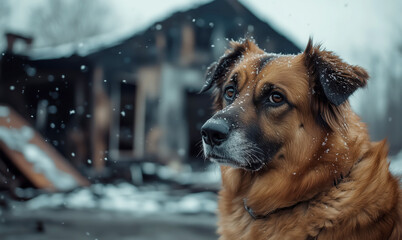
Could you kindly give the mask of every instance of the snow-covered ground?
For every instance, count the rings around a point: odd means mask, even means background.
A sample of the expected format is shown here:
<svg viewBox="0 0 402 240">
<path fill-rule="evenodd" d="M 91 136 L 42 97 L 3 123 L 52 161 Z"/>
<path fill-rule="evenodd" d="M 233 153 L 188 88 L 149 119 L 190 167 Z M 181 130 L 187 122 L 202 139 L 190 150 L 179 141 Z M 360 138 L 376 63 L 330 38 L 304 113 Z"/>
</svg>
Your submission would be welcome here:
<svg viewBox="0 0 402 240">
<path fill-rule="evenodd" d="M 139 214 L 162 213 L 160 212 L 184 214 L 207 213 L 215 214 L 217 206 L 216 199 L 216 193 L 211 192 L 207 192 L 190 193 L 186 190 L 171 190 L 170 187 L 161 185 L 156 187 L 138 188 L 131 184 L 127 183 L 114 184 L 94 184 L 89 187 L 77 189 L 69 193 L 55 193 L 43 194 L 36 197 L 17 207 L 17 209 L 26 209 L 30 210 L 45 209 L 58 209 L 63 208 L 79 210 L 82 209 L 94 209 L 115 211 L 119 211 L 127 213 Z"/>
<path fill-rule="evenodd" d="M 178 240 L 192 239 L 197 240 L 216 239 L 216 219 L 217 203 L 216 184 L 220 185 L 218 168 L 212 166 L 203 172 L 196 172 L 184 171 L 180 174 L 166 167 L 146 163 L 144 174 L 154 174 L 165 181 L 146 183 L 139 188 L 128 182 L 122 182 L 114 184 L 93 184 L 88 187 L 78 188 L 70 192 L 58 193 L 45 193 L 24 202 L 6 201 L 7 208 L 0 208 L 0 240 L 51 240 L 90 239 L 94 240 L 135 239 Z M 216 186 L 211 189 L 207 186 Z M 28 194 L 18 193 L 23 196 Z M 20 189 L 18 191 L 29 191 Z"/>
<path fill-rule="evenodd" d="M 216 216 L 209 214 L 188 214 L 184 215 L 172 214 L 151 214 L 138 216 L 122 212 L 100 211 L 98 210 L 44 209 L 38 210 L 29 210 L 22 212 L 8 212 L 0 213 L 0 239 L 3 240 L 109 240 L 146 240 L 150 239 L 157 240 L 204 240 L 217 239 L 216 230 Z"/>
</svg>

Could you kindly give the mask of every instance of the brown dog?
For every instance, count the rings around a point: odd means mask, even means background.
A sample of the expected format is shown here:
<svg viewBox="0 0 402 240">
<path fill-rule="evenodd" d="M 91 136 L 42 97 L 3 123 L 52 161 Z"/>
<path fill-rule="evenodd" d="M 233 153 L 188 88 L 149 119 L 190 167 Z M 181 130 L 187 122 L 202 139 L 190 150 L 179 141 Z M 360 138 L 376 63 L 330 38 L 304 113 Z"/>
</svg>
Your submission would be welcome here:
<svg viewBox="0 0 402 240">
<path fill-rule="evenodd" d="M 347 99 L 357 88 L 365 86 L 368 76 L 365 70 L 357 66 L 351 66 L 332 53 L 312 44 L 311 38 L 305 51 L 298 55 L 278 55 L 265 53 L 250 40 L 232 43 L 232 48 L 217 62 L 208 69 L 207 80 L 202 92 L 214 87 L 216 113 L 202 127 L 203 146 L 205 157 L 222 165 L 222 187 L 219 198 L 219 235 L 224 239 L 400 239 L 402 233 L 400 188 L 397 179 L 389 173 L 387 159 L 387 146 L 385 142 L 371 143 L 365 126 L 351 109 Z"/>
</svg>

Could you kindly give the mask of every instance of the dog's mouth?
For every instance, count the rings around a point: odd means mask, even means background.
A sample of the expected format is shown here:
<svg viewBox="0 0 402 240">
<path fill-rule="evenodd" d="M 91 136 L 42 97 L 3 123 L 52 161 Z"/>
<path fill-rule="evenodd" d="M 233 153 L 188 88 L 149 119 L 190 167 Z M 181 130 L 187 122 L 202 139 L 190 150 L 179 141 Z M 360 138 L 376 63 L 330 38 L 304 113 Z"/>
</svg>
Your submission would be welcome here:
<svg viewBox="0 0 402 240">
<path fill-rule="evenodd" d="M 220 154 L 214 153 L 210 153 L 205 157 L 212 162 L 223 165 L 226 165 L 234 167 L 241 167 L 242 164 L 235 160 L 227 157 L 221 156 Z"/>
<path fill-rule="evenodd" d="M 236 166 L 238 165 L 234 164 L 236 162 L 226 159 L 222 158 L 210 157 L 209 160 L 216 163 L 224 165 Z"/>
<path fill-rule="evenodd" d="M 237 162 L 234 160 L 230 159 L 226 157 L 224 157 L 214 153 L 209 153 L 211 154 L 208 154 L 206 158 L 211 161 L 214 162 L 218 163 L 219 164 L 227 164 Z"/>
<path fill-rule="evenodd" d="M 239 161 L 239 160 L 234 159 L 221 156 L 214 153 L 209 153 L 206 158 L 212 162 L 222 165 L 228 166 L 236 168 L 242 168 L 246 170 L 257 171 L 261 169 L 263 165 L 261 164 L 251 163 L 250 161 L 244 160 Z"/>
</svg>

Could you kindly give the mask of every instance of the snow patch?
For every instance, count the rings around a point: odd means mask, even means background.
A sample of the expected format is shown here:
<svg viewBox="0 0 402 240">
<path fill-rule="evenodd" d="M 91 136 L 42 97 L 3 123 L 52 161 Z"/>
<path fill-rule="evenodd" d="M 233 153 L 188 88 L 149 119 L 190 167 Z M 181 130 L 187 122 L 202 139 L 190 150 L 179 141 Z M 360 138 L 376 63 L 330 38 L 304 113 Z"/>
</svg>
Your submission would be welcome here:
<svg viewBox="0 0 402 240">
<path fill-rule="evenodd" d="M 162 190 L 140 189 L 128 183 L 121 183 L 116 185 L 108 184 L 95 184 L 87 188 L 78 189 L 70 193 L 63 193 L 43 194 L 27 202 L 25 206 L 31 210 L 46 208 L 64 208 L 80 210 L 81 209 L 96 209 L 125 212 L 130 213 L 141 214 L 158 213 L 162 212 L 171 213 L 199 213 L 201 212 L 215 214 L 217 207 L 216 198 L 216 194 L 211 192 L 204 192 L 188 194 L 183 196 L 177 196 L 168 189 Z"/>
<path fill-rule="evenodd" d="M 30 143 L 34 136 L 34 131 L 30 127 L 24 126 L 19 129 L 11 128 L 0 126 L 0 140 L 9 148 L 22 154 L 26 160 L 32 164 L 35 171 L 44 175 L 51 181 L 54 186 L 60 190 L 68 190 L 78 186 L 78 184 L 74 178 L 70 175 L 58 169 L 52 159 L 41 149 L 37 145 Z M 5 110 L 0 109 L 0 113 Z"/>
<path fill-rule="evenodd" d="M 9 108 L 4 106 L 0 106 L 0 117 L 8 117 L 10 113 L 10 112 Z"/>
</svg>

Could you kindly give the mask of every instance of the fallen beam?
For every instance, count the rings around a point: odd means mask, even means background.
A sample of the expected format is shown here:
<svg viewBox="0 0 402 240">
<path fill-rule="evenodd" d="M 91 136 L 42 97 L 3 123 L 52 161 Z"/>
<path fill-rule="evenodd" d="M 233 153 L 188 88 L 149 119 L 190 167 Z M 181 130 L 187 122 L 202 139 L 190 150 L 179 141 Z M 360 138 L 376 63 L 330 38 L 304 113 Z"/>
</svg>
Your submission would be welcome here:
<svg viewBox="0 0 402 240">
<path fill-rule="evenodd" d="M 58 153 L 56 149 L 44 140 L 42 136 L 37 132 L 20 116 L 8 106 L 0 105 L 0 149 L 22 173 L 35 187 L 51 191 L 66 191 L 81 186 L 86 186 L 90 184 L 88 180 L 81 175 L 76 169 L 69 164 L 67 160 Z"/>
</svg>

